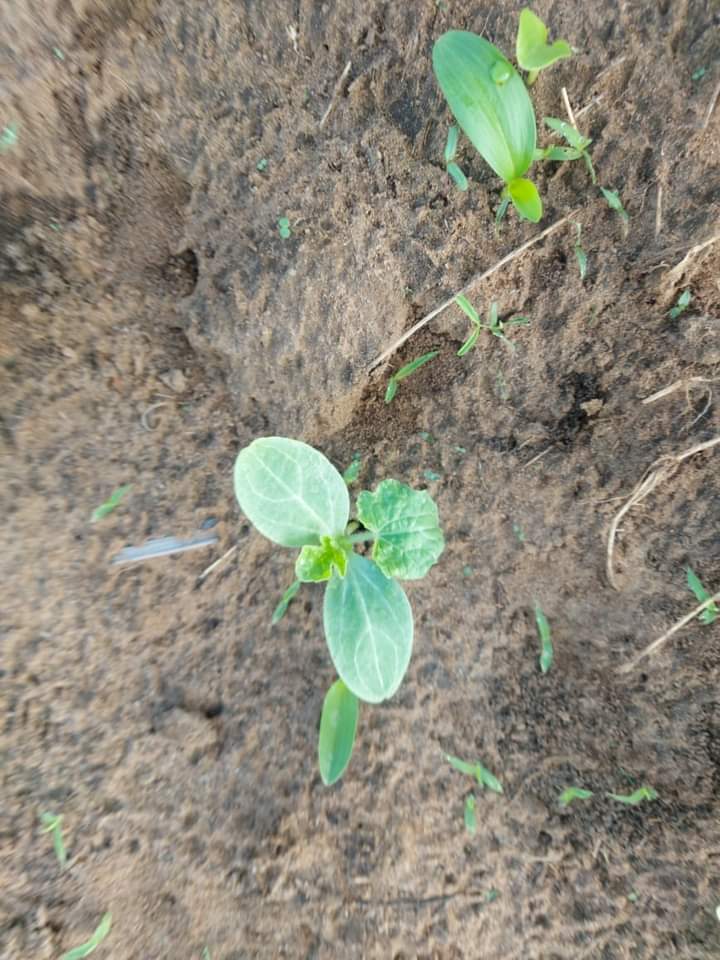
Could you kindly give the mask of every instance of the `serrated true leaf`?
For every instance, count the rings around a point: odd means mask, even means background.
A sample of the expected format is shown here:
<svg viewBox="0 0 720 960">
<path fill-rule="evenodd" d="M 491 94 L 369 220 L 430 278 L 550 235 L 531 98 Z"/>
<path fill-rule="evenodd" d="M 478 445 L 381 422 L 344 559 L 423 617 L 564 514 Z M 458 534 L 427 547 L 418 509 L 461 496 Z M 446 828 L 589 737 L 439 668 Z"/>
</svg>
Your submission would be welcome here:
<svg viewBox="0 0 720 960">
<path fill-rule="evenodd" d="M 437 80 L 460 127 L 493 170 L 506 182 L 522 176 L 532 163 L 536 142 L 535 114 L 525 85 L 512 65 L 495 46 L 476 34 L 464 31 L 449 31 L 438 39 L 433 48 L 433 67 Z"/>
<path fill-rule="evenodd" d="M 400 585 L 384 575 L 374 562 L 358 554 L 349 555 L 346 575 L 341 579 L 335 572 L 326 587 L 324 602 L 324 628 L 329 651 L 336 670 L 347 687 L 361 700 L 378 703 L 392 696 L 400 685 L 410 660 L 413 638 L 413 621 L 410 605 Z"/>
<path fill-rule="evenodd" d="M 357 726 L 359 710 L 358 699 L 341 680 L 337 680 L 330 688 L 324 699 L 320 725 L 318 744 L 318 757 L 321 776 L 325 785 L 329 786 L 336 782 L 343 774 L 351 757 Z"/>
<path fill-rule="evenodd" d="M 386 576 L 402 579 L 419 579 L 425 576 L 430 568 L 439 558 L 444 548 L 444 539 L 439 524 L 437 508 L 428 491 L 416 491 L 392 478 L 381 482 L 374 492 L 364 491 L 359 494 L 357 502 L 357 517 L 366 529 L 376 534 L 372 555 L 374 561 Z"/>
<path fill-rule="evenodd" d="M 339 576 L 344 576 L 346 571 L 348 554 L 336 541 L 329 537 L 323 537 L 320 545 L 307 545 L 303 547 L 296 561 L 295 572 L 297 579 L 302 582 L 319 582 L 329 580 L 333 570 L 337 570 Z"/>
<path fill-rule="evenodd" d="M 532 222 L 539 222 L 543 212 L 542 200 L 533 182 L 525 178 L 516 178 L 509 182 L 506 188 L 513 204 L 521 217 Z"/>
<path fill-rule="evenodd" d="M 323 454 L 303 442 L 281 437 L 266 437 L 257 439 L 239 453 L 234 467 L 234 484 L 236 496 L 243 512 L 261 533 L 274 542 L 287 547 L 301 547 L 307 544 L 319 544 L 321 537 L 338 535 L 344 532 L 349 516 L 349 497 L 346 485 L 341 475 Z"/>
<path fill-rule="evenodd" d="M 535 15 L 529 8 L 524 8 L 520 14 L 516 44 L 516 58 L 522 68 L 529 71 L 535 71 L 545 68 L 560 59 L 572 55 L 572 49 L 566 41 L 559 40 L 550 45 L 547 44 L 548 29 L 540 18 Z"/>
</svg>

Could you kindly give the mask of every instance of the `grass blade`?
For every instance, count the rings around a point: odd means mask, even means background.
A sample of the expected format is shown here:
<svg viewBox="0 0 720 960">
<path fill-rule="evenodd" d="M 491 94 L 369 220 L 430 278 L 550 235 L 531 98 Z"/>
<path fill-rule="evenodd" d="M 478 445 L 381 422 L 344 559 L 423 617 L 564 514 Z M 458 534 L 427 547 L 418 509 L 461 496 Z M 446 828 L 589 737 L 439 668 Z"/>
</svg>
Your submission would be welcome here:
<svg viewBox="0 0 720 960">
<path fill-rule="evenodd" d="M 284 616 L 292 600 L 298 592 L 302 584 L 300 580 L 295 580 L 285 591 L 280 601 L 276 607 L 272 615 L 271 622 L 272 626 L 276 625 Z"/>
<path fill-rule="evenodd" d="M 111 930 L 111 914 L 108 912 L 103 916 L 99 925 L 88 941 L 63 955 L 62 960 L 82 960 L 94 952 Z"/>
<path fill-rule="evenodd" d="M 387 386 L 385 394 L 384 401 L 387 404 L 391 403 L 395 396 L 397 392 L 398 384 L 396 377 L 392 376 L 389 380 Z"/>
<path fill-rule="evenodd" d="M 446 168 L 448 173 L 461 191 L 467 191 L 469 187 L 469 183 L 466 176 L 460 167 L 454 162 L 448 163 Z"/>
<path fill-rule="evenodd" d="M 670 319 L 675 319 L 679 316 L 686 310 L 690 303 L 692 298 L 691 290 L 687 289 L 680 294 L 680 295 L 675 306 L 670 309 L 669 313 Z"/>
<path fill-rule="evenodd" d="M 577 223 L 577 237 L 574 249 L 575 255 L 578 265 L 581 281 L 585 279 L 587 272 L 587 255 L 581 244 L 581 235 L 582 229 L 581 224 Z"/>
<path fill-rule="evenodd" d="M 710 598 L 710 595 L 694 571 L 688 565 L 687 570 L 687 584 L 699 603 L 702 603 Z M 712 603 L 702 612 L 698 618 L 702 623 L 708 625 L 715 621 L 718 615 L 718 608 L 716 604 Z"/>
<path fill-rule="evenodd" d="M 543 674 L 548 672 L 552 665 L 554 657 L 554 651 L 551 636 L 550 625 L 539 604 L 535 604 L 535 618 L 539 636 L 541 643 L 541 652 L 539 660 L 540 668 Z"/>
<path fill-rule="evenodd" d="M 482 328 L 479 326 L 475 326 L 469 337 L 465 341 L 457 352 L 457 356 L 461 357 L 468 353 L 476 344 Z"/>
<path fill-rule="evenodd" d="M 471 794 L 465 799 L 464 820 L 466 828 L 469 834 L 475 836 L 477 829 L 476 804 L 475 795 Z"/>
<path fill-rule="evenodd" d="M 575 800 L 580 799 L 584 800 L 593 797 L 593 792 L 584 788 L 574 787 L 569 787 L 563 791 L 559 798 L 559 802 L 560 806 L 565 807 Z"/>
<path fill-rule="evenodd" d="M 435 350 L 427 353 L 403 366 L 394 376 L 395 380 L 399 382 L 409 376 L 422 366 L 433 359 L 438 355 L 439 351 Z"/>
<path fill-rule="evenodd" d="M 653 801 L 658 799 L 658 793 L 650 786 L 644 785 L 635 790 L 632 794 L 626 795 L 615 794 L 608 792 L 606 795 L 618 802 L 627 805 L 635 806 L 645 801 Z"/>
<path fill-rule="evenodd" d="M 477 764 L 464 761 L 452 755 L 446 755 L 446 759 L 454 769 L 461 773 L 475 777 L 477 770 Z"/>
<path fill-rule="evenodd" d="M 45 812 L 41 814 L 41 821 L 43 825 L 43 832 L 51 832 L 54 851 L 61 870 L 66 866 L 67 860 L 67 855 L 62 835 L 62 816 L 53 814 L 49 812 Z"/>
<path fill-rule="evenodd" d="M 444 153 L 444 161 L 447 166 L 453 161 L 456 155 L 457 147 L 459 136 L 459 129 L 457 125 L 453 125 L 449 128 Z"/>
<path fill-rule="evenodd" d="M 629 216 L 624 208 L 618 192 L 601 187 L 599 187 L 608 204 L 611 209 L 618 213 L 626 224 L 629 222 Z"/>
<path fill-rule="evenodd" d="M 92 512 L 89 522 L 94 523 L 104 518 L 116 508 L 124 497 L 129 493 L 132 488 L 131 484 L 121 486 L 115 489 L 109 498 Z"/>
</svg>

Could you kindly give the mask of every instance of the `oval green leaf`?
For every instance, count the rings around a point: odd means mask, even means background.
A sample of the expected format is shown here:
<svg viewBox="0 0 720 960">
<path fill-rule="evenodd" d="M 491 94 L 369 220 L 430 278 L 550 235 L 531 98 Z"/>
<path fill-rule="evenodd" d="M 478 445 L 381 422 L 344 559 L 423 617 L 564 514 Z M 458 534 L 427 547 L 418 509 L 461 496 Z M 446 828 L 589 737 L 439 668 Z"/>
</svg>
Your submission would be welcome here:
<svg viewBox="0 0 720 960">
<path fill-rule="evenodd" d="M 536 223 L 541 219 L 543 210 L 542 201 L 534 184 L 529 179 L 519 178 L 510 182 L 507 187 L 510 198 L 517 211 L 521 217 Z"/>
<path fill-rule="evenodd" d="M 341 475 L 323 454 L 303 442 L 279 437 L 258 438 L 238 454 L 234 470 L 234 484 L 236 496 L 243 512 L 258 530 L 270 540 L 282 546 L 295 547 L 319 543 L 322 537 L 343 534 L 349 518 L 349 497 L 346 485 Z"/>
<path fill-rule="evenodd" d="M 506 182 L 522 176 L 532 163 L 536 144 L 536 127 L 534 110 L 524 83 L 512 65 L 495 46 L 476 34 L 464 31 L 449 31 L 438 39 L 433 48 L 433 67 L 439 84 L 460 127 L 493 170 Z"/>
<path fill-rule="evenodd" d="M 386 577 L 372 561 L 358 554 L 350 554 L 345 578 L 341 578 L 334 572 L 326 588 L 324 602 L 324 628 L 329 651 L 337 673 L 351 691 L 363 701 L 377 703 L 389 698 L 396 692 L 408 667 L 413 643 L 413 621 L 410 605 L 400 585 L 395 581 Z"/>
<path fill-rule="evenodd" d="M 548 31 L 543 21 L 528 8 L 524 8 L 520 14 L 516 44 L 516 57 L 519 64 L 524 70 L 535 71 L 545 68 L 558 60 L 572 55 L 572 50 L 569 44 L 563 40 L 559 40 L 550 45 L 547 44 Z"/>
<path fill-rule="evenodd" d="M 444 548 L 444 538 L 440 528 L 437 508 L 428 491 L 416 491 L 392 478 L 381 482 L 374 492 L 364 491 L 359 494 L 357 502 L 357 517 L 368 530 L 377 534 L 372 553 L 373 559 L 385 576 L 403 579 L 419 579 L 425 576 L 430 568 L 439 558 Z"/>
<path fill-rule="evenodd" d="M 324 699 L 319 731 L 318 752 L 319 767 L 323 783 L 327 786 L 334 784 L 343 774 L 348 765 L 352 753 L 358 720 L 359 708 L 358 699 L 339 678 L 330 688 Z"/>
</svg>

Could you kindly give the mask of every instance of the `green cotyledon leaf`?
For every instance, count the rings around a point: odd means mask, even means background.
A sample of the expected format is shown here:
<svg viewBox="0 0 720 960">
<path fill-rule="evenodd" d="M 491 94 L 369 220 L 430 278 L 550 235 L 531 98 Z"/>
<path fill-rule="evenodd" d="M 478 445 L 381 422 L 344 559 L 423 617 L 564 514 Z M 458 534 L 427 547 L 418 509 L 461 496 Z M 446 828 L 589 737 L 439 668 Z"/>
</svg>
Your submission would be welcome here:
<svg viewBox="0 0 720 960">
<path fill-rule="evenodd" d="M 381 482 L 374 492 L 362 491 L 357 499 L 357 517 L 366 529 L 377 535 L 373 547 L 372 558 L 386 576 L 402 579 L 421 579 L 439 558 L 444 548 L 444 538 L 440 528 L 437 508 L 428 491 L 417 491 L 393 479 L 388 479 Z"/>
<path fill-rule="evenodd" d="M 522 176 L 532 163 L 536 144 L 536 126 L 534 109 L 525 85 L 512 65 L 495 46 L 476 34 L 464 31 L 448 31 L 434 43 L 432 58 L 435 75 L 448 104 L 460 127 L 493 170 L 507 183 Z"/>
<path fill-rule="evenodd" d="M 319 546 L 313 545 L 307 545 L 303 547 L 296 562 L 295 573 L 298 580 L 302 582 L 319 582 L 329 580 L 334 567 L 341 577 L 345 575 L 347 564 L 347 553 L 342 546 L 330 537 L 323 537 Z"/>
<path fill-rule="evenodd" d="M 318 757 L 321 776 L 324 784 L 329 787 L 342 776 L 350 760 L 354 743 L 358 719 L 359 709 L 358 699 L 341 680 L 337 680 L 330 688 L 325 697 L 321 717 L 318 745 Z"/>
<path fill-rule="evenodd" d="M 234 469 L 234 488 L 241 509 L 257 529 L 271 541 L 287 547 L 301 547 L 307 544 L 319 545 L 323 536 L 331 537 L 343 534 L 349 518 L 349 496 L 346 484 L 341 475 L 323 454 L 303 442 L 281 437 L 258 438 L 239 452 Z"/>
<path fill-rule="evenodd" d="M 337 673 L 351 692 L 366 702 L 377 703 L 389 698 L 396 692 L 408 667 L 413 644 L 413 620 L 409 602 L 398 582 L 386 577 L 374 562 L 353 552 L 348 558 L 346 576 L 342 578 L 334 571 L 325 591 L 324 604 L 324 628 L 329 651 Z"/>
<path fill-rule="evenodd" d="M 524 70 L 535 71 L 545 68 L 558 60 L 572 55 L 572 50 L 569 44 L 563 40 L 558 40 L 551 44 L 547 44 L 548 29 L 541 19 L 528 8 L 524 8 L 520 14 L 516 44 L 516 57 L 519 64 Z"/>
</svg>

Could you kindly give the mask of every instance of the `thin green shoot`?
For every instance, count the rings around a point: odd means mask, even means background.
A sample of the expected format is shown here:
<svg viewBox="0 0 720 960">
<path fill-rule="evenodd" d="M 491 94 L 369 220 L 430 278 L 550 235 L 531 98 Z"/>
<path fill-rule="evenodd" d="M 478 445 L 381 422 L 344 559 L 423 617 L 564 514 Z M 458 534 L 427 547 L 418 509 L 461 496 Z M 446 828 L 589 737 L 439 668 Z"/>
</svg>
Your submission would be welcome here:
<svg viewBox="0 0 720 960">
<path fill-rule="evenodd" d="M 95 951 L 109 933 L 111 928 L 111 915 L 109 912 L 104 914 L 98 927 L 88 941 L 64 954 L 61 960 L 83 960 Z"/>
<path fill-rule="evenodd" d="M 426 481 L 431 482 L 435 482 L 441 479 L 441 474 L 438 473 L 429 469 L 423 470 L 423 476 Z"/>
<path fill-rule="evenodd" d="M 122 500 L 132 489 L 132 484 L 121 486 L 115 489 L 108 499 L 93 511 L 90 518 L 90 522 L 94 523 L 104 518 L 117 508 Z"/>
<path fill-rule="evenodd" d="M 256 170 L 262 173 L 267 169 L 268 163 L 267 158 L 261 158 L 256 165 Z"/>
<path fill-rule="evenodd" d="M 698 82 L 705 75 L 707 71 L 705 67 L 701 66 L 692 73 L 691 78 L 693 82 Z"/>
<path fill-rule="evenodd" d="M 632 793 L 627 795 L 616 794 L 608 792 L 606 795 L 618 802 L 626 805 L 635 806 L 647 801 L 653 801 L 657 799 L 659 795 L 655 789 L 644 784 Z"/>
<path fill-rule="evenodd" d="M 18 138 L 18 128 L 16 123 L 10 123 L 4 127 L 0 133 L 0 153 L 3 153 L 13 148 L 17 144 Z"/>
<path fill-rule="evenodd" d="M 675 319 L 685 312 L 690 304 L 692 299 L 692 295 L 690 290 L 686 288 L 680 295 L 675 305 L 670 309 L 669 313 L 670 319 Z"/>
<path fill-rule="evenodd" d="M 503 195 L 501 198 L 501 202 L 496 212 L 495 219 L 495 230 L 497 232 L 507 212 L 511 200 L 509 196 Z"/>
<path fill-rule="evenodd" d="M 291 602 L 298 592 L 302 584 L 300 580 L 295 580 L 286 590 L 274 611 L 272 615 L 271 622 L 272 626 L 276 625 L 284 616 Z"/>
<path fill-rule="evenodd" d="M 710 599 L 711 595 L 706 589 L 699 578 L 689 566 L 687 568 L 687 585 L 700 604 Z M 708 625 L 714 622 L 717 618 L 719 612 L 717 604 L 713 602 L 699 615 L 698 620 L 703 624 Z"/>
<path fill-rule="evenodd" d="M 586 165 L 593 184 L 597 184 L 597 177 L 589 154 L 587 149 L 593 140 L 584 136 L 571 124 L 558 118 L 545 117 L 544 122 L 551 129 L 562 136 L 570 146 L 568 147 L 549 146 L 545 151 L 539 151 L 540 155 L 536 158 L 558 161 L 574 160 L 582 158 Z"/>
<path fill-rule="evenodd" d="M 467 178 L 462 170 L 455 161 L 459 136 L 459 129 L 457 125 L 452 125 L 449 129 L 446 144 L 444 151 L 444 159 L 446 170 L 461 191 L 467 191 L 469 185 Z"/>
<path fill-rule="evenodd" d="M 558 802 L 561 807 L 566 807 L 575 800 L 585 800 L 590 798 L 594 795 L 592 791 L 582 788 L 572 786 L 565 789 L 561 794 Z"/>
<path fill-rule="evenodd" d="M 60 61 L 65 61 L 65 55 L 59 47 L 55 46 L 52 48 L 52 52 L 56 59 Z"/>
<path fill-rule="evenodd" d="M 357 481 L 362 467 L 362 460 L 359 453 L 353 453 L 353 458 L 343 474 L 343 478 L 348 486 Z"/>
<path fill-rule="evenodd" d="M 385 403 L 389 404 L 396 395 L 398 384 L 424 365 L 435 358 L 439 353 L 438 349 L 427 353 L 411 361 L 402 367 L 394 374 L 389 379 L 385 395 Z"/>
<path fill-rule="evenodd" d="M 475 836 L 477 829 L 476 802 L 475 796 L 471 794 L 466 798 L 464 812 L 464 820 L 467 831 L 470 835 Z"/>
<path fill-rule="evenodd" d="M 538 632 L 541 643 L 541 651 L 539 659 L 540 670 L 543 674 L 548 672 L 552 665 L 554 656 L 550 625 L 539 603 L 535 603 L 535 618 Z"/>
<path fill-rule="evenodd" d="M 587 255 L 581 244 L 581 237 L 582 227 L 580 223 L 576 224 L 577 235 L 574 247 L 574 251 L 579 270 L 581 281 L 584 280 L 587 274 L 587 267 L 588 263 L 587 259 Z"/>
<path fill-rule="evenodd" d="M 446 759 L 454 769 L 463 774 L 475 777 L 479 785 L 499 794 L 503 794 L 503 787 L 499 780 L 486 768 L 479 761 L 473 762 L 464 761 L 457 757 L 447 754 Z"/>
<path fill-rule="evenodd" d="M 211 955 L 209 948 L 206 945 L 203 949 L 202 958 L 202 960 L 212 960 Z"/>
<path fill-rule="evenodd" d="M 55 855 L 61 870 L 64 869 L 67 863 L 67 854 L 62 835 L 62 815 L 56 815 L 49 812 L 43 812 L 41 815 L 41 821 L 43 825 L 43 832 L 51 834 Z"/>
<path fill-rule="evenodd" d="M 609 207 L 620 215 L 626 225 L 629 223 L 629 216 L 623 205 L 618 192 L 616 191 L 600 187 L 600 189 L 607 202 Z"/>
<path fill-rule="evenodd" d="M 458 294 L 454 299 L 457 304 L 464 312 L 472 324 L 471 333 L 456 353 L 461 357 L 468 353 L 476 344 L 480 334 L 484 330 L 503 340 L 513 351 L 516 347 L 504 334 L 505 327 L 516 325 L 527 325 L 530 321 L 524 317 L 518 317 L 505 321 L 499 320 L 497 302 L 492 300 L 489 310 L 487 323 L 482 322 L 477 311 L 466 297 L 462 294 Z"/>
<path fill-rule="evenodd" d="M 446 168 L 448 173 L 451 177 L 459 189 L 464 192 L 468 190 L 469 186 L 469 183 L 466 176 L 460 167 L 455 162 L 451 162 Z"/>
<path fill-rule="evenodd" d="M 290 238 L 292 231 L 291 232 L 290 222 L 287 217 L 280 217 L 277 221 L 278 230 L 281 238 L 286 239 Z"/>
</svg>

